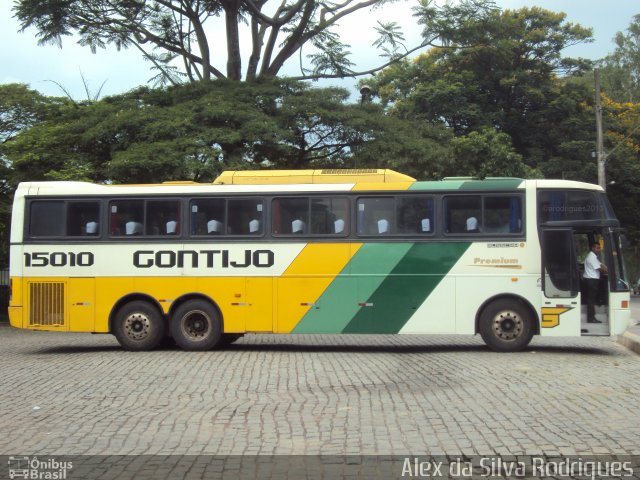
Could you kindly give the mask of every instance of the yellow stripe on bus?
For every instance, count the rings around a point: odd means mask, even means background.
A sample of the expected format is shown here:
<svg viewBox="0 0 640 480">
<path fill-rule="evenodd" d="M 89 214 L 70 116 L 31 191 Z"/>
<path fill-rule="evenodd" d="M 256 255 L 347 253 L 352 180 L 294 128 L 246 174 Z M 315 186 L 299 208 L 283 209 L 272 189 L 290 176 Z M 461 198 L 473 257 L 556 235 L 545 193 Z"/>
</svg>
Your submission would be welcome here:
<svg viewBox="0 0 640 480">
<path fill-rule="evenodd" d="M 311 308 L 320 308 L 317 303 L 322 294 L 335 278 L 340 274 L 351 259 L 361 247 L 362 243 L 322 243 L 307 245 L 283 274 L 277 281 L 277 300 L 276 304 L 278 309 L 276 316 L 278 323 L 276 327 L 278 333 L 290 333 L 298 323 Z"/>
<path fill-rule="evenodd" d="M 357 183 L 352 189 L 352 191 L 372 191 L 381 190 L 390 191 L 401 191 L 408 190 L 410 186 L 416 182 L 402 182 L 380 183 L 364 182 L 366 183 Z"/>
<path fill-rule="evenodd" d="M 573 308 L 567 307 L 542 307 L 542 328 L 554 328 L 560 324 L 560 316 L 564 313 L 572 309 Z"/>
</svg>

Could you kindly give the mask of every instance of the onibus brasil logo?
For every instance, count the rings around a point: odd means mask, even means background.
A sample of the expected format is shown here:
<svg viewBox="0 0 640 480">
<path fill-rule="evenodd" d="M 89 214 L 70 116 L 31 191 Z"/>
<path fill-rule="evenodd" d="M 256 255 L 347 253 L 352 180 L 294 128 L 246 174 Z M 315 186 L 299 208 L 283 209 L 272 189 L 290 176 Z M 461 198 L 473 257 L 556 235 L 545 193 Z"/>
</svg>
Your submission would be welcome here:
<svg viewBox="0 0 640 480">
<path fill-rule="evenodd" d="M 10 456 L 8 459 L 9 479 L 22 478 L 36 480 L 66 480 L 68 471 L 73 468 L 73 463 L 49 458 L 42 460 L 37 457 L 19 456 Z"/>
</svg>

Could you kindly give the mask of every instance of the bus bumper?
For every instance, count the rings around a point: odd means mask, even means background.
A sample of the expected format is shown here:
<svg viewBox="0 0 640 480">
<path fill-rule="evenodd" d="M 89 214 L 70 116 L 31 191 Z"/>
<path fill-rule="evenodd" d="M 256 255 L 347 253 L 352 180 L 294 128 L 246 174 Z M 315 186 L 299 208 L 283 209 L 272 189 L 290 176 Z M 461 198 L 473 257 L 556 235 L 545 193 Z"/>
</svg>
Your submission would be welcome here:
<svg viewBox="0 0 640 480">
<path fill-rule="evenodd" d="M 23 307 L 19 306 L 9 306 L 8 309 L 9 320 L 12 327 L 19 328 L 23 328 Z"/>
<path fill-rule="evenodd" d="M 619 335 L 623 334 L 629 325 L 630 317 L 630 309 L 612 309 L 613 316 L 612 314 L 610 329 L 611 328 L 610 335 Z"/>
</svg>

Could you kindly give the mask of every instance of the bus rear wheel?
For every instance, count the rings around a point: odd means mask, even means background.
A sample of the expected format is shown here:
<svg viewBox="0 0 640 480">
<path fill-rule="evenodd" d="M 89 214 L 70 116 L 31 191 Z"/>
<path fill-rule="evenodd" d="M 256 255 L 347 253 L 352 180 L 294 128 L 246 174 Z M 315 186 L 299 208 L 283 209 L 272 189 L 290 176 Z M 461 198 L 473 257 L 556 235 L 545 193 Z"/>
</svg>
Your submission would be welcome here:
<svg viewBox="0 0 640 480">
<path fill-rule="evenodd" d="M 145 301 L 133 301 L 122 306 L 115 315 L 113 327 L 113 332 L 121 346 L 125 349 L 133 351 L 144 351 L 151 350 L 157 346 L 164 337 L 165 325 L 162 316 L 156 307 Z"/>
<path fill-rule="evenodd" d="M 209 303 L 203 300 L 189 300 L 177 308 L 172 316 L 171 327 L 171 333 L 176 343 L 185 350 L 200 351 L 208 350 L 217 345 L 220 340 L 222 333 L 222 327 L 219 315 L 213 306 Z"/>
<path fill-rule="evenodd" d="M 518 301 L 504 299 L 492 302 L 482 312 L 479 324 L 479 331 L 484 341 L 491 350 L 502 352 L 511 352 L 523 350 L 529 343 L 533 335 L 533 319 L 528 309 Z"/>
</svg>

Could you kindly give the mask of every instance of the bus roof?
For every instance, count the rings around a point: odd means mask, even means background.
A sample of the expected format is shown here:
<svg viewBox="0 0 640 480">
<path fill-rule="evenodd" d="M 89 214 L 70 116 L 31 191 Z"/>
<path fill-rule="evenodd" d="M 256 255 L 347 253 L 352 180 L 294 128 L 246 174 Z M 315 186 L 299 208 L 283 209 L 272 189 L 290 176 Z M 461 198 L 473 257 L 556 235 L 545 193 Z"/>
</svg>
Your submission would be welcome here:
<svg viewBox="0 0 640 480">
<path fill-rule="evenodd" d="M 520 178 L 502 177 L 489 177 L 481 180 L 468 177 L 448 177 L 442 180 L 424 181 L 417 181 L 411 177 L 388 169 L 326 169 L 322 170 L 263 170 L 225 171 L 212 183 L 201 183 L 190 181 L 171 181 L 158 184 L 124 184 L 112 185 L 94 184 L 87 182 L 63 181 L 23 182 L 18 187 L 17 195 L 94 195 L 107 194 L 124 195 L 138 193 L 177 194 L 189 192 L 194 193 L 249 193 L 347 191 L 351 190 L 366 191 L 388 190 L 437 191 L 503 191 L 525 188 L 526 184 L 537 188 L 560 189 L 582 189 L 603 191 L 598 185 L 568 180 L 525 180 Z"/>
<path fill-rule="evenodd" d="M 249 185 L 282 184 L 323 184 L 346 183 L 377 183 L 416 182 L 414 178 L 389 169 L 318 169 L 316 170 L 259 170 L 225 171 L 212 182 L 218 185 Z"/>
<path fill-rule="evenodd" d="M 537 188 L 546 189 L 583 189 L 600 191 L 604 191 L 603 188 L 598 185 L 584 182 L 570 180 L 554 179 L 543 179 L 539 180 L 535 180 Z"/>
</svg>

